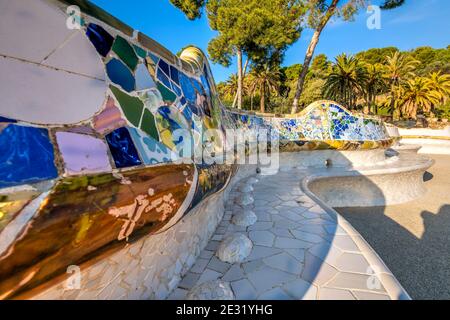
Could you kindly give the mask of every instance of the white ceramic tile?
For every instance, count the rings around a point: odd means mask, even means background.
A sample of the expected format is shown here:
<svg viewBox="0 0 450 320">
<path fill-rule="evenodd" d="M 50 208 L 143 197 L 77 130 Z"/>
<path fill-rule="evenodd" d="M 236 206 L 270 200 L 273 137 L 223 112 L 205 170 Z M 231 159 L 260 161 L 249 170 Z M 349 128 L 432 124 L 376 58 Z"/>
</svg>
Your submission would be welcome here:
<svg viewBox="0 0 450 320">
<path fill-rule="evenodd" d="M 0 94 L 2 101 L 1 115 L 10 118 L 42 124 L 72 124 L 89 118 L 99 111 L 104 102 L 106 86 L 105 82 L 61 71 L 57 71 L 44 67 L 11 59 L 0 58 Z"/>
<path fill-rule="evenodd" d="M 42 64 L 95 78 L 105 80 L 105 72 L 104 65 L 100 57 L 95 48 L 86 36 L 83 31 L 76 31 L 65 44 L 53 53 L 47 59 L 42 62 Z"/>
<path fill-rule="evenodd" d="M 54 6 L 41 0 L 2 0 L 0 3 L 0 54 L 11 56 L 39 63 L 49 54 L 64 42 L 64 40 L 74 31 L 66 28 L 66 15 Z"/>
</svg>

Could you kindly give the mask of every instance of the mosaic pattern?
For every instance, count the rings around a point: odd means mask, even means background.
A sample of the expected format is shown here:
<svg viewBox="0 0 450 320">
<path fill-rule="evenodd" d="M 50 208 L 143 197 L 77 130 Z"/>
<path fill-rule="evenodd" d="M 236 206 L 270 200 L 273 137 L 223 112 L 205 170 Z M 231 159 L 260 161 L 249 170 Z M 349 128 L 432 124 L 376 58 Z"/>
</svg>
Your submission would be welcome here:
<svg viewBox="0 0 450 320">
<path fill-rule="evenodd" d="M 275 137 L 280 136 L 282 151 L 318 149 L 365 149 L 385 147 L 389 144 L 383 125 L 377 120 L 358 117 L 332 102 L 318 102 L 309 107 L 297 118 L 276 118 L 228 111 L 221 105 L 208 62 L 200 50 L 193 47 L 184 50 L 179 58 L 146 36 L 132 29 L 87 1 L 71 1 L 24 0 L 11 2 L 7 9 L 0 12 L 4 28 L 0 28 L 2 58 L 0 62 L 0 95 L 2 99 L 0 116 L 0 298 L 10 298 L 32 290 L 37 290 L 64 274 L 68 265 L 85 265 L 123 248 L 128 243 L 157 232 L 177 222 L 195 206 L 224 188 L 236 171 L 237 165 L 173 164 L 180 156 L 179 147 L 186 140 L 173 134 L 176 129 L 189 129 L 196 147 L 207 146 L 213 150 L 233 150 L 234 146 L 223 146 L 219 137 L 202 135 L 204 129 L 266 129 Z M 69 30 L 66 26 L 66 5 L 78 4 L 82 11 L 82 29 Z"/>
<path fill-rule="evenodd" d="M 369 141 L 379 141 L 390 140 L 389 136 L 383 124 L 380 120 L 354 115 L 343 107 L 331 101 L 319 101 L 312 104 L 295 118 L 284 118 L 268 117 L 263 115 L 247 114 L 240 112 L 231 112 L 233 119 L 239 126 L 250 130 L 265 129 L 271 132 L 273 136 L 278 135 L 281 141 L 295 141 L 299 142 L 304 141 L 358 141 L 362 142 Z"/>
</svg>

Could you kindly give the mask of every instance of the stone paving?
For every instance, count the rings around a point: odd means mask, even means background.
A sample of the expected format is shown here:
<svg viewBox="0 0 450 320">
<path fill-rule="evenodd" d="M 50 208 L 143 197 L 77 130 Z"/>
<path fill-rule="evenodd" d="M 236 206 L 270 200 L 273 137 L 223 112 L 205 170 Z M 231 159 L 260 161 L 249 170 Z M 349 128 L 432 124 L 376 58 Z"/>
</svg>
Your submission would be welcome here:
<svg viewBox="0 0 450 320">
<path fill-rule="evenodd" d="M 263 300 L 274 299 L 396 299 L 401 296 L 392 293 L 400 292 L 389 271 L 378 272 L 378 263 L 384 265 L 375 254 L 366 254 L 371 250 L 357 232 L 344 227 L 349 224 L 339 216 L 328 213 L 302 191 L 299 183 L 306 174 L 305 170 L 292 169 L 273 175 L 260 175 L 246 179 L 235 185 L 230 194 L 223 219 L 206 247 L 201 253 L 196 262 L 169 297 L 169 299 L 185 299 L 189 292 L 206 283 L 209 287 L 216 279 L 218 284 L 229 283 L 236 299 L 258 299 Z M 232 264 L 219 260 L 217 250 L 223 240 L 237 234 L 250 238 L 253 246 L 248 256 Z M 256 222 L 249 226 L 239 226 L 232 223 L 246 219 L 233 219 L 233 215 L 251 214 L 256 213 Z"/>
</svg>

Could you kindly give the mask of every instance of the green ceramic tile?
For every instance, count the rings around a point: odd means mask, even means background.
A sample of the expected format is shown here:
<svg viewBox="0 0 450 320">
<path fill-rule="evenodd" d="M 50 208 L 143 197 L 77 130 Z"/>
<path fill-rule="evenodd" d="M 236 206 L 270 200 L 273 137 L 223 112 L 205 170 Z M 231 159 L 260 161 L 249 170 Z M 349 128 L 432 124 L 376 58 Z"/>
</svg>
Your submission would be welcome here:
<svg viewBox="0 0 450 320">
<path fill-rule="evenodd" d="M 146 58 L 147 54 L 147 52 L 145 50 L 138 46 L 134 45 L 133 44 L 133 48 L 134 48 L 137 55 L 144 59 Z"/>
<path fill-rule="evenodd" d="M 152 113 L 147 109 L 145 109 L 141 125 L 141 130 L 143 131 L 153 138 L 157 141 L 159 141 L 159 137 L 155 122 L 155 119 Z"/>
<path fill-rule="evenodd" d="M 162 96 L 164 101 L 167 102 L 173 103 L 176 99 L 176 95 L 171 91 L 165 87 L 165 86 L 158 82 L 157 87 L 158 85 L 158 90 L 159 90 Z"/>
<path fill-rule="evenodd" d="M 123 38 L 119 36 L 117 36 L 115 40 L 112 48 L 113 50 L 118 56 L 130 69 L 134 71 L 138 63 L 138 58 L 135 53 L 131 45 Z"/>
<path fill-rule="evenodd" d="M 139 126 L 140 121 L 144 107 L 143 102 L 139 98 L 133 97 L 125 93 L 116 87 L 111 85 L 110 88 L 114 95 L 118 101 L 128 121 L 136 127 L 140 127 Z"/>
</svg>

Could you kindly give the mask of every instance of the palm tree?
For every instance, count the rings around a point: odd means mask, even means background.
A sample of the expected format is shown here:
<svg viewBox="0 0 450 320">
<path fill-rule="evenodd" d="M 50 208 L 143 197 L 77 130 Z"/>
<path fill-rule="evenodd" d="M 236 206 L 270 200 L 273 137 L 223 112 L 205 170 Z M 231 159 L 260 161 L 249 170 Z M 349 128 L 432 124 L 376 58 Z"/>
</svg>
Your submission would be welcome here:
<svg viewBox="0 0 450 320">
<path fill-rule="evenodd" d="M 249 80 L 250 84 L 249 90 L 252 95 L 259 89 L 260 101 L 260 110 L 263 114 L 265 112 L 266 100 L 270 95 L 272 93 L 278 94 L 279 90 L 279 85 L 281 74 L 278 66 L 270 66 L 266 64 L 262 66 L 257 66 L 252 69 Z"/>
<path fill-rule="evenodd" d="M 331 72 L 327 78 L 324 87 L 323 94 L 328 98 L 336 100 L 351 109 L 355 105 L 358 95 L 364 92 L 364 87 L 367 77 L 364 69 L 359 60 L 353 56 L 349 56 L 344 53 L 336 57 L 336 62 L 333 64 Z"/>
<path fill-rule="evenodd" d="M 238 77 L 236 73 L 230 75 L 228 79 L 222 87 L 221 92 L 222 95 L 231 99 L 233 99 L 235 96 L 237 92 L 238 88 Z M 244 81 L 243 86 L 243 94 L 245 95 L 248 91 L 248 87 Z"/>
<path fill-rule="evenodd" d="M 421 77 L 416 77 L 415 79 L 409 80 L 406 84 L 404 88 L 402 100 L 402 114 L 410 117 L 416 120 L 417 111 L 421 109 L 425 112 L 429 112 L 434 104 L 438 103 L 441 96 L 439 92 L 433 88 L 433 83 L 429 79 Z"/>
<path fill-rule="evenodd" d="M 394 120 L 398 120 L 400 118 L 401 108 L 403 104 L 401 97 L 403 97 L 404 92 L 404 88 L 401 86 L 393 86 L 391 85 L 388 92 L 387 92 L 384 100 L 383 105 L 387 110 L 387 111 L 393 115 Z"/>
<path fill-rule="evenodd" d="M 385 91 L 387 86 L 385 77 L 383 76 L 384 66 L 378 63 L 373 64 L 365 64 L 366 72 L 366 82 L 364 88 L 364 98 L 366 102 L 368 110 L 373 112 L 376 114 L 378 113 L 378 109 L 376 103 L 376 97 L 384 91 Z"/>
<path fill-rule="evenodd" d="M 385 72 L 385 76 L 389 82 L 389 88 L 388 99 L 390 102 L 390 109 L 392 113 L 394 120 L 397 120 L 400 115 L 400 111 L 398 108 L 400 105 L 401 96 L 400 94 L 402 90 L 400 88 L 408 79 L 415 76 L 413 72 L 417 66 L 420 62 L 407 57 L 407 56 L 397 51 L 391 55 L 386 58 Z"/>
<path fill-rule="evenodd" d="M 441 103 L 445 103 L 445 101 L 448 97 L 450 94 L 450 74 L 446 74 L 442 75 L 440 71 L 438 72 L 432 72 L 429 76 L 428 78 L 430 82 L 432 87 L 435 91 L 439 93 Z"/>
<path fill-rule="evenodd" d="M 225 96 L 232 97 L 233 97 L 236 92 L 237 92 L 238 82 L 237 75 L 233 73 L 234 74 L 231 74 L 225 83 L 222 92 Z"/>
</svg>

